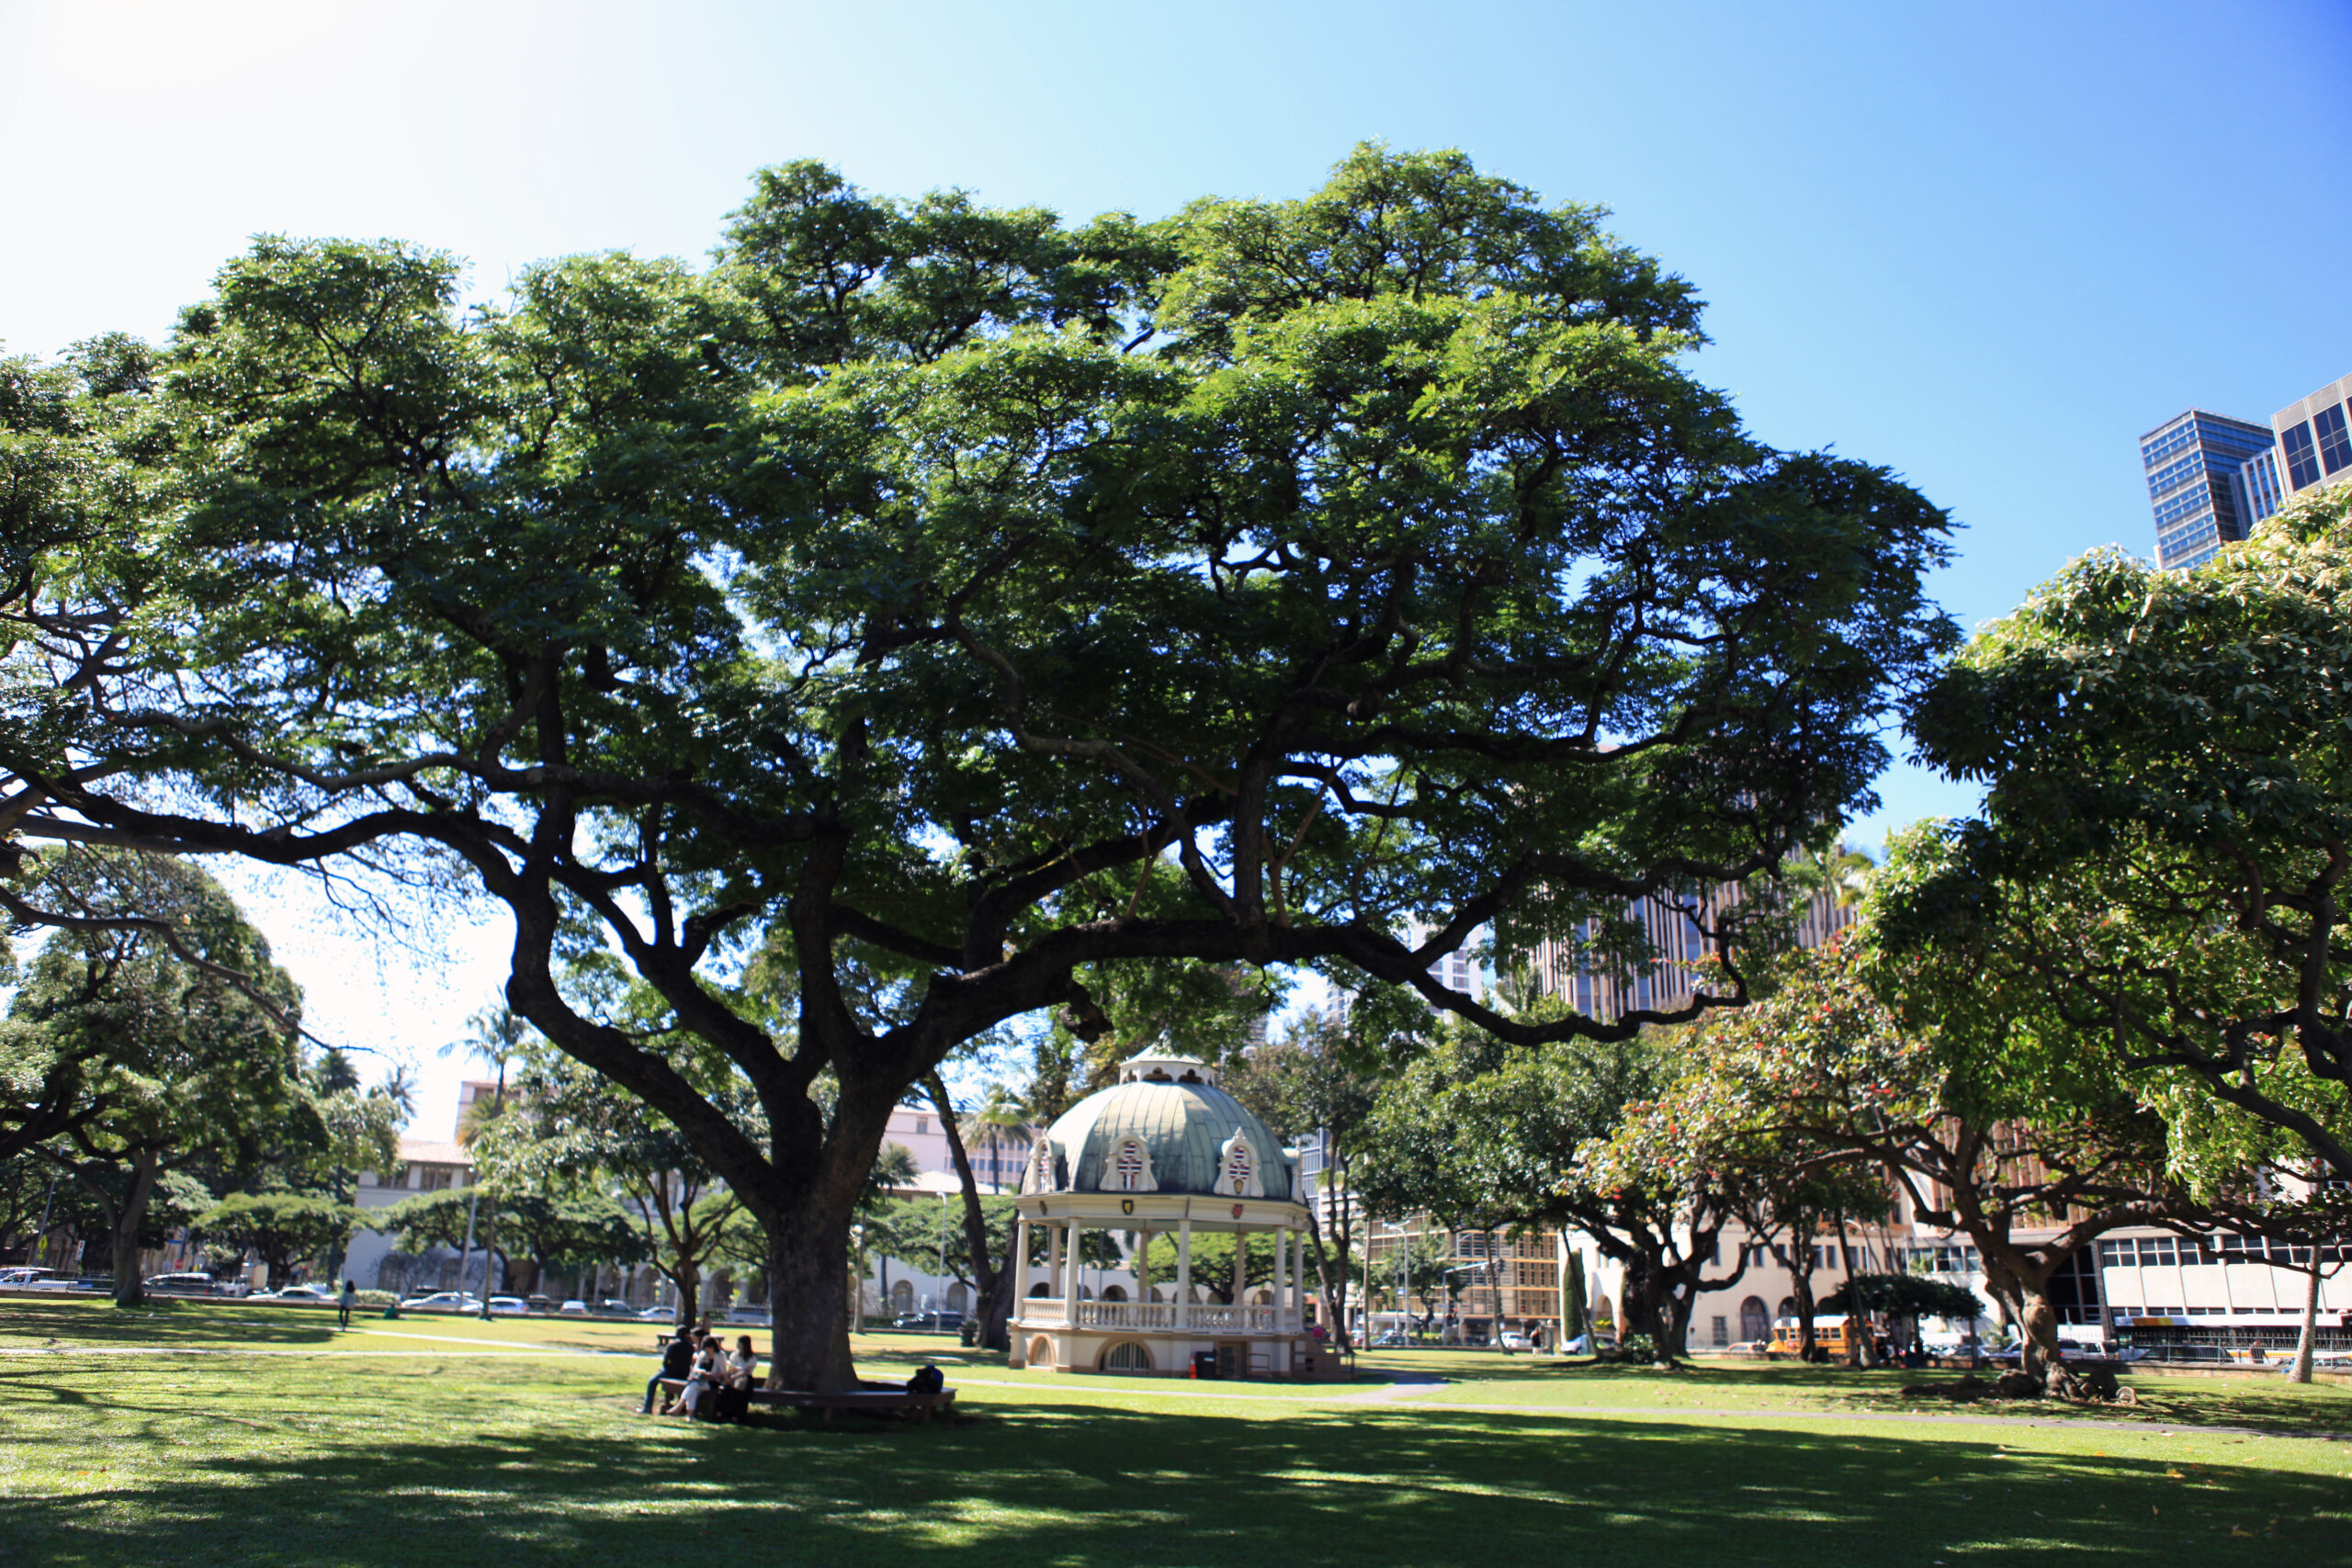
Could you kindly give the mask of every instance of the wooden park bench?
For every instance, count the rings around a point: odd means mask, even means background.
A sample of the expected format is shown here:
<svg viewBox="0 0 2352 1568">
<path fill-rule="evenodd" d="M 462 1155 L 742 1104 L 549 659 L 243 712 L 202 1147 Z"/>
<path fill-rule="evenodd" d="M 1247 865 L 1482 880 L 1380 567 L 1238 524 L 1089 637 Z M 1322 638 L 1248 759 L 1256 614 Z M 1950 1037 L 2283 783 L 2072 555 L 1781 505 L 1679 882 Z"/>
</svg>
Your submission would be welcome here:
<svg viewBox="0 0 2352 1568">
<path fill-rule="evenodd" d="M 829 1425 L 834 1413 L 843 1411 L 877 1416 L 909 1414 L 926 1425 L 935 1413 L 951 1410 L 957 1392 L 949 1387 L 932 1393 L 916 1393 L 899 1387 L 869 1387 L 829 1393 L 756 1388 L 750 1393 L 751 1404 L 820 1411 L 823 1423 Z M 664 1379 L 660 1381 L 666 1398 L 673 1398 L 684 1390 L 685 1380 Z"/>
</svg>

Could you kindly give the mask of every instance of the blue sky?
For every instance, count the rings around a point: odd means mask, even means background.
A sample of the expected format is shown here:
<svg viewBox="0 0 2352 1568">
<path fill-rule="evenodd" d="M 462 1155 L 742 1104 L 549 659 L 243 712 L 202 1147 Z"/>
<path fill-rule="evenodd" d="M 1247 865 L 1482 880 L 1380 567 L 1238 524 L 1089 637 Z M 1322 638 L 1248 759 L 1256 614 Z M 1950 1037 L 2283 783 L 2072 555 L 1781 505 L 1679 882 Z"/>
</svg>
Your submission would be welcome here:
<svg viewBox="0 0 2352 1568">
<path fill-rule="evenodd" d="M 1956 515 L 1961 556 L 1935 590 L 1964 626 L 2000 615 L 2074 554 L 2104 544 L 2154 547 L 2134 438 L 2188 405 L 2254 419 L 2352 369 L 2352 5 L 2328 0 L 2252 5 L 1046 5 L 408 4 L 403 6 L 0 2 L 0 347 L 43 354 L 105 329 L 158 334 L 254 231 L 401 236 L 467 254 L 484 296 L 533 258 L 594 247 L 701 256 L 759 164 L 814 155 L 881 192 L 963 185 L 990 201 L 1158 215 L 1202 194 L 1280 197 L 1306 191 L 1354 141 L 1455 147 L 1550 197 L 1608 205 L 1615 231 L 1694 281 L 1711 304 L 1698 374 L 1731 393 L 1761 438 L 1884 463 Z M 455 1066 L 430 1056 L 500 978 L 495 930 L 455 922 L 413 960 L 369 952 L 300 898 L 280 899 L 269 923 L 325 1031 L 425 1055 L 430 1107 Z M 1970 797 L 1912 769 L 1897 768 L 1856 842 Z"/>
</svg>

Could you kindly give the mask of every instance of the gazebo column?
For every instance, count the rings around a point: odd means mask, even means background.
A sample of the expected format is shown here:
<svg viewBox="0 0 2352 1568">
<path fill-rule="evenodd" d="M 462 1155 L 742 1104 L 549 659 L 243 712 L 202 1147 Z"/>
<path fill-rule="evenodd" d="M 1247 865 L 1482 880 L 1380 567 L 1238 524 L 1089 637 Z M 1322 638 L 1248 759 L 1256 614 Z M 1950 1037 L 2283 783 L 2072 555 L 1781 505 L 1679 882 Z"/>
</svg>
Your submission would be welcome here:
<svg viewBox="0 0 2352 1568">
<path fill-rule="evenodd" d="M 1063 1230 L 1061 1226 L 1049 1224 L 1047 1228 L 1048 1247 L 1048 1294 L 1057 1296 L 1061 1293 Z"/>
<path fill-rule="evenodd" d="M 1173 1327 L 1180 1332 L 1189 1330 L 1192 1284 L 1191 1264 L 1192 1223 L 1188 1213 L 1180 1219 L 1178 1236 L 1178 1255 L 1176 1300 Z"/>
<path fill-rule="evenodd" d="M 1233 1233 L 1235 1247 L 1231 1287 L 1231 1299 L 1236 1308 L 1247 1308 L 1246 1286 L 1248 1254 L 1248 1233 L 1238 1230 Z M 1239 1320 L 1246 1323 L 1246 1315 Z"/>
<path fill-rule="evenodd" d="M 1030 1224 L 1025 1215 L 1017 1220 L 1012 1267 L 1014 1278 L 1012 1315 L 1018 1317 L 1023 1310 L 1022 1304 L 1027 1298 L 1029 1284 L 1027 1275 L 1030 1243 Z"/>
<path fill-rule="evenodd" d="M 1291 1325 L 1291 1228 L 1285 1224 L 1275 1232 L 1275 1333 L 1281 1333 Z"/>
<path fill-rule="evenodd" d="M 1064 1284 L 1065 1322 L 1074 1329 L 1078 1323 L 1078 1308 L 1080 1275 L 1080 1237 L 1079 1221 L 1074 1217 L 1069 1221 L 1065 1258 Z"/>
</svg>

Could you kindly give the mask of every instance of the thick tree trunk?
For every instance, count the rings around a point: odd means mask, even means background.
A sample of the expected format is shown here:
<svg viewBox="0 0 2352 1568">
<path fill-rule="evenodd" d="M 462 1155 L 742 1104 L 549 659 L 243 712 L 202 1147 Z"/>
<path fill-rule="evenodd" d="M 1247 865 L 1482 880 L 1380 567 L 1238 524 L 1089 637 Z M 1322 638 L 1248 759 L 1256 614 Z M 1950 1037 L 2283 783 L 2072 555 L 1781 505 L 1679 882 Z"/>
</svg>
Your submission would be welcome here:
<svg viewBox="0 0 2352 1568">
<path fill-rule="evenodd" d="M 700 1272 L 692 1262 L 670 1268 L 657 1262 L 657 1270 L 672 1283 L 678 1293 L 677 1313 L 673 1323 L 683 1328 L 696 1323 L 700 1305 Z M 487 1260 L 485 1260 L 485 1295 L 487 1295 Z"/>
<path fill-rule="evenodd" d="M 1784 1247 L 1776 1244 L 1774 1249 L 1792 1278 L 1792 1291 L 1799 1323 L 1799 1352 L 1801 1361 L 1811 1363 L 1818 1354 L 1813 1320 L 1816 1314 L 1815 1299 L 1810 1280 L 1814 1268 L 1814 1236 L 1816 1227 L 1810 1217 L 1801 1216 L 1790 1223 L 1790 1238 Z"/>
<path fill-rule="evenodd" d="M 1659 1359 L 1661 1363 L 1672 1363 L 1688 1354 L 1688 1332 L 1695 1311 L 1697 1291 L 1686 1288 L 1678 1295 L 1668 1292 L 1667 1310 L 1669 1337 L 1664 1343 Z"/>
<path fill-rule="evenodd" d="M 112 1247 L 113 1299 L 116 1305 L 127 1307 L 141 1304 L 147 1297 L 139 1268 L 141 1247 L 139 1240 L 145 1213 L 158 1175 L 159 1162 L 152 1152 L 143 1151 L 134 1156 L 132 1178 L 126 1197 L 115 1211 Z"/>
<path fill-rule="evenodd" d="M 820 1214 L 782 1214 L 765 1224 L 774 1308 L 769 1387 L 815 1392 L 839 1392 L 857 1386 L 849 1338 L 848 1255 L 845 1227 L 830 1223 Z"/>
<path fill-rule="evenodd" d="M 1017 1261 L 1009 1259 L 1007 1267 L 998 1269 L 993 1292 L 985 1298 L 981 1315 L 978 1340 L 981 1348 L 1010 1350 L 1009 1319 L 1015 1303 L 1018 1284 L 1025 1273 Z M 1019 1228 L 1015 1225 L 1016 1246 Z"/>
<path fill-rule="evenodd" d="M 1348 1267 L 1350 1253 L 1344 1235 L 1335 1258 L 1327 1252 L 1312 1205 L 1307 1210 L 1308 1238 L 1312 1242 L 1320 1293 L 1331 1321 L 1327 1326 L 1343 1351 L 1353 1353 L 1352 1338 L 1347 1326 L 1346 1298 L 1350 1276 Z"/>
<path fill-rule="evenodd" d="M 2004 1267 L 1987 1255 L 1987 1284 L 1997 1301 L 2014 1315 L 2022 1335 L 2020 1367 L 2022 1371 L 2047 1388 L 2062 1369 L 2057 1342 L 2057 1314 L 2047 1294 L 2048 1268 L 2036 1271 Z"/>
<path fill-rule="evenodd" d="M 2312 1250 L 2312 1267 L 2307 1278 L 2306 1299 L 2296 1354 L 2288 1374 L 2288 1381 L 2307 1385 L 2312 1382 L 2316 1326 L 2321 1287 L 2321 1276 L 2318 1248 Z"/>
<path fill-rule="evenodd" d="M 1618 1325 L 1621 1346 L 1634 1334 L 1649 1335 L 1657 1362 L 1668 1365 L 1672 1358 L 1672 1330 L 1668 1295 L 1669 1282 L 1656 1258 L 1635 1256 L 1625 1258 L 1620 1299 L 1624 1320 Z"/>
</svg>

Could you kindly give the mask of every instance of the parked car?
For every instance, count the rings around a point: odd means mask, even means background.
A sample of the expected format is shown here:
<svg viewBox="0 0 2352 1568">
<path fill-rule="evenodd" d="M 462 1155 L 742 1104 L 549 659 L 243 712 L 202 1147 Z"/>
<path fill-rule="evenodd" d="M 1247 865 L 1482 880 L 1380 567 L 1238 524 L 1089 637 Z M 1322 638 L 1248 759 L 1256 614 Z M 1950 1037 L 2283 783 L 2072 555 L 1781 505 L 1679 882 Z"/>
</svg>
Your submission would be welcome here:
<svg viewBox="0 0 2352 1568">
<path fill-rule="evenodd" d="M 638 1312 L 634 1314 L 639 1321 L 649 1322 L 671 1322 L 676 1318 L 676 1308 L 658 1305 L 649 1307 Z"/>
<path fill-rule="evenodd" d="M 1405 1348 L 1411 1344 L 1410 1337 L 1402 1329 L 1390 1329 L 1381 1334 L 1373 1343 L 1374 1348 Z"/>
<path fill-rule="evenodd" d="M 40 1283 L 51 1276 L 54 1271 L 45 1267 L 30 1266 L 18 1266 L 0 1270 L 0 1288 L 24 1288 Z"/>
<path fill-rule="evenodd" d="M 1531 1336 L 1524 1331 L 1515 1330 L 1504 1330 L 1499 1338 L 1499 1348 L 1505 1353 L 1532 1352 L 1533 1343 Z"/>
<path fill-rule="evenodd" d="M 250 1299 L 317 1303 L 329 1303 L 336 1300 L 336 1292 L 323 1286 L 309 1284 L 295 1284 L 276 1292 L 258 1292 Z"/>
<path fill-rule="evenodd" d="M 188 1294 L 212 1294 L 216 1284 L 210 1275 L 195 1272 L 171 1272 L 151 1277 L 144 1281 L 145 1287 L 151 1293 Z"/>
<path fill-rule="evenodd" d="M 564 1315 L 588 1315 L 590 1309 L 585 1302 L 575 1299 L 564 1301 L 557 1310 L 559 1314 Z"/>
<path fill-rule="evenodd" d="M 598 1314 L 609 1314 L 634 1317 L 637 1310 L 627 1302 L 610 1298 L 605 1298 L 596 1303 L 591 1310 Z"/>
<path fill-rule="evenodd" d="M 492 1314 L 519 1315 L 527 1314 L 531 1310 L 526 1299 L 510 1295 L 498 1295 L 489 1298 L 489 1310 Z"/>
<path fill-rule="evenodd" d="M 548 1297 L 540 1293 L 530 1293 L 524 1298 L 529 1310 L 533 1312 L 545 1312 L 552 1310 L 553 1304 Z"/>
<path fill-rule="evenodd" d="M 959 1330 L 965 1320 L 964 1313 L 950 1310 L 934 1313 L 910 1313 L 900 1314 L 892 1320 L 892 1328 L 904 1331 L 925 1331 L 930 1330 L 951 1331 Z"/>
<path fill-rule="evenodd" d="M 403 1308 L 441 1311 L 478 1312 L 481 1305 L 480 1299 L 468 1292 L 443 1291 L 413 1297 L 402 1303 Z"/>
<path fill-rule="evenodd" d="M 772 1315 L 768 1309 L 750 1306 L 737 1306 L 729 1311 L 726 1321 L 731 1324 L 747 1325 L 765 1326 L 771 1325 Z"/>
</svg>

